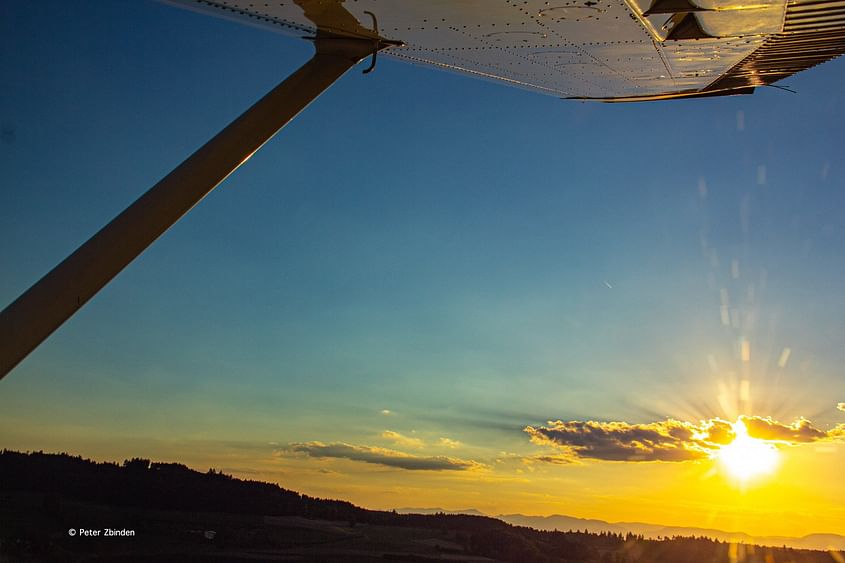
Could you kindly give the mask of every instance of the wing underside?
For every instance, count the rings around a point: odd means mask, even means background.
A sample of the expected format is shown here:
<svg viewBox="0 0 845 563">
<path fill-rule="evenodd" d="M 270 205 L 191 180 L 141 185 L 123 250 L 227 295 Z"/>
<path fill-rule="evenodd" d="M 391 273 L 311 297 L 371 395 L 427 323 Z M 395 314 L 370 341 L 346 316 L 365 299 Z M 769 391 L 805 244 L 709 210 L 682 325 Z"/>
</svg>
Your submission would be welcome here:
<svg viewBox="0 0 845 563">
<path fill-rule="evenodd" d="M 408 62 L 427 65 L 489 79 L 559 97 L 611 101 L 635 101 L 750 93 L 755 87 L 766 85 L 845 53 L 845 0 L 467 0 L 293 0 L 262 3 L 246 0 L 176 0 L 171 3 L 267 27 L 292 35 L 309 36 L 321 31 L 350 36 L 370 36 L 375 24 L 381 36 L 404 44 L 385 51 L 385 55 Z"/>
</svg>

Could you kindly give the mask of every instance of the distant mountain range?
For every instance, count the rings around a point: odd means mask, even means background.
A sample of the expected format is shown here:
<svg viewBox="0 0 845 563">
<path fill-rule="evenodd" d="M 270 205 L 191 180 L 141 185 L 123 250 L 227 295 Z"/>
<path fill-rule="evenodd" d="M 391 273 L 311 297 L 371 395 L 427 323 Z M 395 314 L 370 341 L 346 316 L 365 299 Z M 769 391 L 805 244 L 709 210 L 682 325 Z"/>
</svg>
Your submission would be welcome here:
<svg viewBox="0 0 845 563">
<path fill-rule="evenodd" d="M 532 516 L 520 514 L 486 514 L 476 509 L 454 510 L 447 510 L 440 508 L 396 508 L 397 513 L 410 514 L 433 514 L 437 513 L 491 516 L 513 525 L 531 527 L 539 530 L 556 531 L 587 531 L 591 533 L 611 532 L 624 534 L 630 532 L 652 539 L 665 538 L 676 536 L 705 536 L 716 540 L 779 547 L 783 546 L 799 549 L 830 550 L 845 550 L 845 535 L 816 533 L 800 537 L 778 536 L 755 536 L 742 532 L 728 532 L 716 529 L 659 525 L 637 522 L 622 522 L 612 523 L 601 520 L 580 518 L 563 515 L 539 516 Z"/>
</svg>

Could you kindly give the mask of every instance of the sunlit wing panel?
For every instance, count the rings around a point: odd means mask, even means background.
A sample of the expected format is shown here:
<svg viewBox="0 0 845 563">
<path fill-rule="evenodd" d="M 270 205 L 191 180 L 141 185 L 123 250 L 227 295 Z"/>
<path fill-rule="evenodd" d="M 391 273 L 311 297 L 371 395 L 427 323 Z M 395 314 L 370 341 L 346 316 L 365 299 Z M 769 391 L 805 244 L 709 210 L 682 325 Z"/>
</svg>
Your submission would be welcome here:
<svg viewBox="0 0 845 563">
<path fill-rule="evenodd" d="M 560 97 L 625 101 L 745 93 L 845 53 L 845 10 L 843 0 L 398 0 L 292 0 L 262 3 L 251 0 L 177 0 L 169 2 L 304 37 L 323 32 L 360 37 L 374 37 L 376 22 L 378 36 L 404 43 L 383 53 L 389 57 L 490 79 Z"/>
</svg>

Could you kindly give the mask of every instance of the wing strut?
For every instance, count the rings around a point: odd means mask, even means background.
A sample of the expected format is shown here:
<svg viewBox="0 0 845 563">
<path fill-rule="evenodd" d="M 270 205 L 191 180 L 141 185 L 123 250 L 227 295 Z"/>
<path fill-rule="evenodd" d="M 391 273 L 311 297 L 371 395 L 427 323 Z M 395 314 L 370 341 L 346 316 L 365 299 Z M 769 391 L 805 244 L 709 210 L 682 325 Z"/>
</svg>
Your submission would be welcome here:
<svg viewBox="0 0 845 563">
<path fill-rule="evenodd" d="M 314 41 L 316 52 L 310 60 L 194 153 L 0 313 L 0 379 L 3 377 L 181 217 L 242 164 L 276 133 L 348 70 L 369 55 L 382 48 L 392 46 L 389 42 L 379 43 L 369 39 L 318 33 Z"/>
</svg>

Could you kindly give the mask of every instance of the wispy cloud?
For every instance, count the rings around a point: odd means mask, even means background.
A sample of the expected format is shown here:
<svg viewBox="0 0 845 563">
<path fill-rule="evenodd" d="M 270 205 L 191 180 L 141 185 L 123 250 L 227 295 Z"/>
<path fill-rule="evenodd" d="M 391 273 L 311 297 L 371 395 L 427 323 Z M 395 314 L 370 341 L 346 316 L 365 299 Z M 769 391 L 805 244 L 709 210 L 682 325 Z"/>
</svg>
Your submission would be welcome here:
<svg viewBox="0 0 845 563">
<path fill-rule="evenodd" d="M 342 443 L 324 443 L 313 441 L 301 443 L 291 443 L 283 450 L 287 452 L 305 454 L 313 458 L 340 458 L 408 470 L 437 471 L 451 470 L 462 471 L 481 468 L 481 464 L 475 461 L 443 456 L 419 456 L 384 448 Z"/>
<path fill-rule="evenodd" d="M 462 446 L 462 442 L 445 437 L 441 437 L 435 442 L 426 443 L 423 439 L 402 434 L 398 432 L 390 430 L 386 430 L 381 433 L 381 437 L 394 443 L 398 446 L 405 448 L 421 449 L 430 445 L 441 448 L 456 449 Z"/>
<path fill-rule="evenodd" d="M 571 455 L 557 454 L 548 454 L 546 455 L 539 455 L 522 458 L 522 462 L 530 465 L 535 462 L 540 462 L 561 465 L 566 465 L 574 463 L 576 461 Z"/>
<path fill-rule="evenodd" d="M 446 447 L 452 449 L 457 449 L 462 445 L 460 441 L 455 440 L 445 437 L 440 437 L 438 441 L 438 446 Z"/>
<path fill-rule="evenodd" d="M 535 444 L 555 447 L 559 454 L 533 456 L 530 461 L 544 461 L 558 464 L 584 459 L 639 462 L 644 461 L 680 462 L 709 458 L 722 446 L 730 443 L 736 436 L 733 424 L 718 418 L 693 423 L 669 419 L 645 424 L 634 424 L 621 421 L 606 422 L 586 421 L 549 421 L 546 426 L 527 426 L 524 430 Z M 827 431 L 814 427 L 810 421 L 800 418 L 790 424 L 781 423 L 769 417 L 742 416 L 738 419 L 745 427 L 750 437 L 785 445 L 793 445 L 843 437 L 845 425 L 840 425 Z"/>
<path fill-rule="evenodd" d="M 408 436 L 389 430 L 385 430 L 381 435 L 381 437 L 391 441 L 400 446 L 420 449 L 424 447 L 425 443 L 421 439 Z"/>
</svg>

